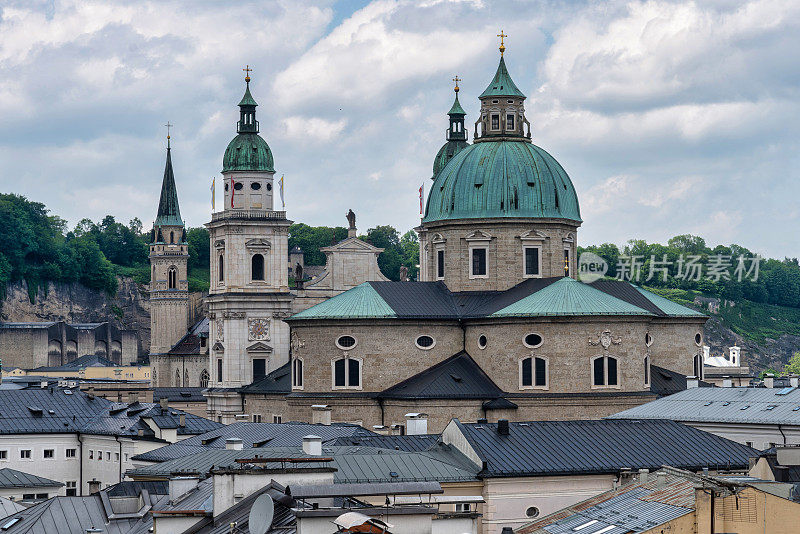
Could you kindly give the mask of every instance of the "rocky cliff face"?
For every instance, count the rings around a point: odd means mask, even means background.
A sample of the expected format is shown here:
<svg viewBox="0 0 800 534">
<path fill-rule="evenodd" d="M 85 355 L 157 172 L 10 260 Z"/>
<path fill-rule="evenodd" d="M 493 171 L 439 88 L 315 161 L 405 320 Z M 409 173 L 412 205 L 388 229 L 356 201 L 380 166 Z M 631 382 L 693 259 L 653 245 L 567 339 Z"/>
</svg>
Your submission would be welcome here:
<svg viewBox="0 0 800 534">
<path fill-rule="evenodd" d="M 756 374 L 768 368 L 779 370 L 788 362 L 794 352 L 800 350 L 800 336 L 784 334 L 777 339 L 767 339 L 763 346 L 744 338 L 725 326 L 719 318 L 712 315 L 705 325 L 705 342 L 711 349 L 711 355 L 720 355 L 727 354 L 729 346 L 738 345 L 741 349 L 743 365 L 749 366 L 751 373 Z"/>
<path fill-rule="evenodd" d="M 139 359 L 146 357 L 150 344 L 150 317 L 148 293 L 147 287 L 135 283 L 131 278 L 118 277 L 118 291 L 112 298 L 102 292 L 87 288 L 79 284 L 59 284 L 49 283 L 46 291 L 40 290 L 35 302 L 31 303 L 28 294 L 27 284 L 23 281 L 9 284 L 6 289 L 6 297 L 0 309 L 0 321 L 21 322 L 30 322 L 60 320 L 76 323 L 91 322 L 110 322 L 119 328 L 136 331 L 138 336 Z"/>
</svg>

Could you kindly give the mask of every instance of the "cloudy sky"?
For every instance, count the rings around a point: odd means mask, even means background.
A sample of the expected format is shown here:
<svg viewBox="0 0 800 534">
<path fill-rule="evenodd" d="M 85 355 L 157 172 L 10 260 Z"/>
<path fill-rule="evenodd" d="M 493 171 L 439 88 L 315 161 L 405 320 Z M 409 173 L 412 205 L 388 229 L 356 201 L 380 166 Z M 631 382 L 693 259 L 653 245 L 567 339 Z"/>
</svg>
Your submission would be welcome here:
<svg viewBox="0 0 800 534">
<path fill-rule="evenodd" d="M 198 226 L 210 219 L 210 180 L 219 171 L 226 144 L 234 136 L 245 63 L 254 67 L 252 87 L 263 135 L 273 150 L 278 176 L 285 174 L 288 217 L 314 225 L 344 225 L 347 208 L 357 211 L 360 229 L 388 223 L 404 231 L 419 223 L 417 190 L 423 182 L 428 189 L 433 156 L 443 142 L 454 74 L 463 78 L 461 100 L 472 124 L 479 108 L 477 99 L 496 69 L 499 29 L 508 33 L 506 58 L 511 74 L 528 98 L 526 107 L 535 143 L 549 151 L 566 168 L 578 191 L 584 223 L 578 239 L 584 244 L 640 238 L 661 241 L 680 233 L 701 234 L 711 244 L 736 242 L 771 256 L 800 256 L 800 3 L 796 0 L 677 2 L 553 2 L 477 0 L 278 2 L 64 1 L 0 0 L 0 191 L 24 194 L 74 223 L 86 216 L 96 220 L 109 213 L 124 221 L 138 216 L 148 227 L 155 215 L 164 162 L 165 122 L 173 122 L 173 156 L 182 212 L 189 226 Z"/>
</svg>

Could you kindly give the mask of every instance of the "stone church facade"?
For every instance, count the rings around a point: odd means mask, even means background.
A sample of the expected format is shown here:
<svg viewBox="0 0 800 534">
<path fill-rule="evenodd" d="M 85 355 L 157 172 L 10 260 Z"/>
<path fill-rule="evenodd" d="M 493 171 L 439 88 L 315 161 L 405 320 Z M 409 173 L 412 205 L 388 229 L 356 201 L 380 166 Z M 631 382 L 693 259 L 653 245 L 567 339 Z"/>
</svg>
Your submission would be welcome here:
<svg viewBox="0 0 800 534">
<path fill-rule="evenodd" d="M 449 113 L 447 141 L 434 160 L 434 178 L 420 228 L 420 282 L 369 281 L 287 318 L 291 328 L 291 363 L 241 390 L 251 420 L 352 421 L 383 432 L 403 432 L 408 419 L 427 418 L 428 431 L 439 432 L 451 418 L 528 420 L 598 418 L 657 398 L 653 373 L 702 374 L 702 331 L 706 316 L 625 282 L 603 280 L 588 284 L 577 281 L 577 236 L 581 222 L 577 193 L 566 171 L 548 152 L 533 144 L 524 109 L 525 95 L 514 85 L 502 55 L 495 76 L 480 97 L 481 109 L 472 144 L 466 142 L 463 111 L 457 97 Z"/>
</svg>

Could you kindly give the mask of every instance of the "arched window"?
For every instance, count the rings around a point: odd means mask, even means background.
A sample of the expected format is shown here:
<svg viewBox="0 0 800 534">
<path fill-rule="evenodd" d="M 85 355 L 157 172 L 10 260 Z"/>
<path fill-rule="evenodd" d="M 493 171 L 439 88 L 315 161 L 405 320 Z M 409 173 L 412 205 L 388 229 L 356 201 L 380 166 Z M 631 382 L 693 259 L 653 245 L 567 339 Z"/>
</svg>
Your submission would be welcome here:
<svg viewBox="0 0 800 534">
<path fill-rule="evenodd" d="M 649 386 L 650 384 L 650 368 L 649 355 L 644 356 L 644 382 L 645 386 Z"/>
<path fill-rule="evenodd" d="M 153 367 L 151 373 L 152 383 L 153 387 L 156 387 L 157 385 L 157 372 L 155 367 Z"/>
<path fill-rule="evenodd" d="M 188 370 L 185 370 L 184 375 L 184 381 L 183 385 L 184 387 L 188 387 L 189 385 L 189 375 Z"/>
<path fill-rule="evenodd" d="M 593 373 L 592 383 L 594 387 L 614 387 L 618 386 L 618 362 L 616 358 L 609 356 L 599 356 L 592 360 L 592 375 Z"/>
<path fill-rule="evenodd" d="M 333 361 L 333 384 L 334 388 L 361 388 L 361 361 L 355 358 L 345 357 Z"/>
<path fill-rule="evenodd" d="M 299 358 L 294 358 L 292 366 L 292 383 L 293 387 L 298 388 L 303 388 L 303 360 Z"/>
<path fill-rule="evenodd" d="M 171 231 L 170 234 L 170 244 L 173 244 L 174 242 L 174 231 Z"/>
<path fill-rule="evenodd" d="M 224 254 L 220 254 L 218 258 L 218 278 L 219 282 L 223 282 L 224 280 Z"/>
<path fill-rule="evenodd" d="M 548 362 L 546 358 L 532 356 L 520 360 L 520 389 L 531 388 L 548 388 Z"/>
<path fill-rule="evenodd" d="M 175 387 L 180 387 L 181 385 L 181 380 L 180 371 L 178 370 L 176 370 L 175 379 L 175 383 L 174 381 Z"/>
<path fill-rule="evenodd" d="M 177 270 L 175 266 L 170 266 L 168 273 L 168 289 L 175 289 L 177 286 Z"/>
<path fill-rule="evenodd" d="M 264 280 L 264 258 L 262 254 L 253 254 L 251 261 L 251 280 Z"/>
<path fill-rule="evenodd" d="M 703 378 L 703 360 L 701 354 L 695 354 L 693 361 L 693 375 L 702 381 Z"/>
<path fill-rule="evenodd" d="M 207 388 L 209 384 L 210 380 L 210 376 L 207 370 L 203 369 L 200 375 L 200 379 L 199 383 L 201 388 Z"/>
</svg>

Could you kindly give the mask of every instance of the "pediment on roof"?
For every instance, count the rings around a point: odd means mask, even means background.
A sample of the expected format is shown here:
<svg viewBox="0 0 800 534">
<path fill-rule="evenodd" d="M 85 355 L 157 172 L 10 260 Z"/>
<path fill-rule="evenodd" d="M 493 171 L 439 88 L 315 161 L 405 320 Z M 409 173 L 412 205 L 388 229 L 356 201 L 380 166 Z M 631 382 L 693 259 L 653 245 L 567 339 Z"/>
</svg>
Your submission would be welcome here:
<svg viewBox="0 0 800 534">
<path fill-rule="evenodd" d="M 247 240 L 245 244 L 247 248 L 252 249 L 268 249 L 271 247 L 271 243 L 267 240 L 262 238 L 257 238 L 253 239 Z"/>
<path fill-rule="evenodd" d="M 245 348 L 247 352 L 263 352 L 270 353 L 274 350 L 269 346 L 262 342 L 257 342 Z"/>
<path fill-rule="evenodd" d="M 487 241 L 491 240 L 494 236 L 493 236 L 487 232 L 480 230 L 475 230 L 467 235 L 465 238 L 466 241 Z"/>
<path fill-rule="evenodd" d="M 331 246 L 319 249 L 324 252 L 344 252 L 348 251 L 381 253 L 383 249 L 374 246 L 360 239 L 351 237 L 337 243 Z"/>
<path fill-rule="evenodd" d="M 224 352 L 224 347 L 222 343 L 218 342 L 216 342 L 212 347 L 215 352 Z"/>
<path fill-rule="evenodd" d="M 518 237 L 523 241 L 543 241 L 547 239 L 546 235 L 537 230 L 533 229 L 532 230 L 525 232 Z"/>
</svg>

